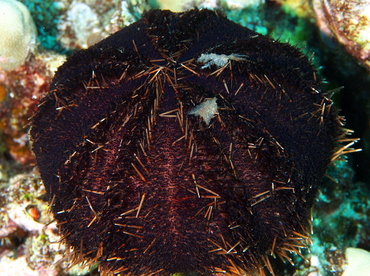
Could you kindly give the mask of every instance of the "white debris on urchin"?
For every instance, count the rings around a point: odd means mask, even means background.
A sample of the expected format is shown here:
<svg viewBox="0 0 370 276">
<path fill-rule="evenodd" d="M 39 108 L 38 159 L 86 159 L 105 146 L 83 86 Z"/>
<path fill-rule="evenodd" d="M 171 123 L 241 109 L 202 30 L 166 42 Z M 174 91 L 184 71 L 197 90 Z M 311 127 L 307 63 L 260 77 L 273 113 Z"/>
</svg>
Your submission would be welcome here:
<svg viewBox="0 0 370 276">
<path fill-rule="evenodd" d="M 197 60 L 198 63 L 205 64 L 200 68 L 203 69 L 208 68 L 213 65 L 218 66 L 216 67 L 220 68 L 226 65 L 230 60 L 239 61 L 245 60 L 247 56 L 242 54 L 232 54 L 228 55 L 222 54 L 208 53 L 210 54 L 201 54 Z"/>
<path fill-rule="evenodd" d="M 20 2 L 15 0 L 0 0 L 0 68 L 9 71 L 15 69 L 23 63 L 32 47 L 35 46 L 37 34 L 34 22 L 26 6 Z"/>
<path fill-rule="evenodd" d="M 208 125 L 209 125 L 211 118 L 216 114 L 218 109 L 217 102 L 216 103 L 217 98 L 215 97 L 213 98 L 208 98 L 206 99 L 201 103 L 190 110 L 188 114 L 202 117 L 203 121 Z"/>
</svg>

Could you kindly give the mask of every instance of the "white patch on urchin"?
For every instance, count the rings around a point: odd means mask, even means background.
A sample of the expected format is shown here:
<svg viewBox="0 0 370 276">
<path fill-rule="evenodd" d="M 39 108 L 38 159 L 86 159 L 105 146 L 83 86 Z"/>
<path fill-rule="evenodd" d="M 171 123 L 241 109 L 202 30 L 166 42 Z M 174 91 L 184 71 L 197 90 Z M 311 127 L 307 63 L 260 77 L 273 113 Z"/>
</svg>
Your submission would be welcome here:
<svg viewBox="0 0 370 276">
<path fill-rule="evenodd" d="M 201 54 L 197 60 L 198 63 L 205 64 L 200 68 L 203 69 L 208 68 L 213 65 L 215 65 L 219 68 L 225 66 L 228 62 L 232 60 L 237 61 L 241 61 L 246 59 L 246 55 L 238 54 L 229 54 L 231 55 L 219 54 L 212 53 L 208 54 Z"/>
<path fill-rule="evenodd" d="M 211 118 L 216 114 L 218 109 L 217 102 L 216 103 L 217 98 L 215 97 L 213 98 L 207 98 L 201 103 L 190 110 L 188 114 L 202 117 L 203 121 L 208 125 L 209 125 Z"/>
</svg>

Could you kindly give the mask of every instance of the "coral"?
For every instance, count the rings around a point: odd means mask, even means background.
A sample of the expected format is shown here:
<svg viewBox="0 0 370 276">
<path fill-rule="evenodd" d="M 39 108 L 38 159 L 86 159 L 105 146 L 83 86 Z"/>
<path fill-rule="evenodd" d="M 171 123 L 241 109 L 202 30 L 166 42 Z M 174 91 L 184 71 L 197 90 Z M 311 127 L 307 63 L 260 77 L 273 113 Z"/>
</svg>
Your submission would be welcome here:
<svg viewBox="0 0 370 276">
<path fill-rule="evenodd" d="M 66 264 L 60 264 L 54 266 L 50 265 L 60 258 L 63 251 L 63 245 L 59 245 L 55 243 L 59 238 L 57 232 L 55 223 L 47 225 L 44 224 L 51 221 L 50 213 L 44 197 L 45 192 L 40 178 L 33 173 L 24 173 L 11 178 L 9 182 L 9 186 L 0 188 L 0 256 L 0 267 L 1 275 L 61 275 L 56 272 L 60 267 L 66 268 Z M 29 213 L 30 208 L 38 209 L 39 214 L 37 222 Z M 49 271 L 47 274 L 41 274 L 42 270 Z"/>
<path fill-rule="evenodd" d="M 153 6 L 156 8 L 162 9 L 166 9 L 170 10 L 174 12 L 179 12 L 184 11 L 190 8 L 194 4 L 200 4 L 198 3 L 202 1 L 196 0 L 197 1 L 191 0 L 176 1 L 166 0 L 157 0 L 153 1 L 154 0 L 150 1 L 152 6 Z"/>
<path fill-rule="evenodd" d="M 260 5 L 265 1 L 261 0 L 233 0 L 229 1 L 220 1 L 223 2 L 231 9 L 243 9 L 249 7 L 258 6 Z"/>
<path fill-rule="evenodd" d="M 353 0 L 349 1 L 343 0 L 315 0 L 313 3 L 317 19 L 317 23 L 324 35 L 331 37 L 335 37 L 345 48 L 348 52 L 370 70 L 370 0 Z"/>
<path fill-rule="evenodd" d="M 334 152 L 334 140 L 341 138 L 340 119 L 327 94 L 322 91 L 316 73 L 307 58 L 295 48 L 260 35 L 228 20 L 220 13 L 207 10 L 193 10 L 179 14 L 163 11 L 150 11 L 144 18 L 93 46 L 72 55 L 56 74 L 49 92 L 42 100 L 32 122 L 31 135 L 38 166 L 61 233 L 75 261 L 99 262 L 102 274 L 147 275 L 156 272 L 160 275 L 193 272 L 201 274 L 224 273 L 239 275 L 273 273 L 272 255 L 291 262 L 290 253 L 299 253 L 309 239 L 310 211 L 321 179 L 329 162 L 347 148 Z"/>
<path fill-rule="evenodd" d="M 13 70 L 24 62 L 29 52 L 35 45 L 37 33 L 36 32 L 36 28 L 32 18 L 28 10 L 21 2 L 14 0 L 2 0 L 0 3 L 0 34 L 1 32 L 0 41 L 0 68 L 7 70 Z"/>
<path fill-rule="evenodd" d="M 243 9 L 227 10 L 225 12 L 230 19 L 261 34 L 269 36 L 281 42 L 286 42 L 292 45 L 300 47 L 306 47 L 308 46 L 313 33 L 313 29 L 308 16 L 311 14 L 307 8 L 307 1 L 285 1 L 267 1 L 258 5 L 258 1 L 255 5 L 249 6 Z M 292 9 L 299 7 L 299 10 L 304 10 L 304 13 Z M 292 8 L 291 4 L 294 4 Z"/>
<path fill-rule="evenodd" d="M 0 276 L 25 275 L 39 276 L 74 275 L 85 275 L 87 270 L 79 266 L 69 269 L 68 264 L 61 260 L 65 251 L 65 246 L 59 242 L 61 238 L 58 232 L 56 224 L 53 220 L 49 207 L 46 201 L 45 190 L 37 170 L 33 170 L 24 173 L 20 173 L 10 179 L 7 186 L 0 186 Z M 34 217 L 31 210 L 37 210 L 38 216 Z"/>
<path fill-rule="evenodd" d="M 275 3 L 278 3 L 282 5 L 282 9 L 293 16 L 297 16 L 301 18 L 306 18 L 312 15 L 314 13 L 313 12 L 310 6 L 310 1 L 302 0 L 276 0 Z"/>
<path fill-rule="evenodd" d="M 170 10 L 174 12 L 178 12 L 185 11 L 192 8 L 196 6 L 200 8 L 206 8 L 213 9 L 218 8 L 218 3 L 221 1 L 213 0 L 185 0 L 181 1 L 163 0 L 150 0 L 148 1 L 152 8 L 168 10 Z"/>
<path fill-rule="evenodd" d="M 0 135 L 2 144 L 0 146 L 0 156 L 9 155 L 15 160 L 27 166 L 32 166 L 34 163 L 34 157 L 31 153 L 27 134 L 28 130 L 26 127 L 29 123 L 29 119 L 34 113 L 40 98 L 47 90 L 52 77 L 54 68 L 51 66 L 59 66 L 63 59 L 58 55 L 50 53 L 46 54 L 38 53 L 35 55 L 30 55 L 29 60 L 26 64 L 22 65 L 10 72 L 0 71 L 0 87 L 4 88 L 2 99 L 0 102 Z"/>
<path fill-rule="evenodd" d="M 69 50 L 73 50 L 86 48 L 98 42 L 110 34 L 115 32 L 139 19 L 143 12 L 150 9 L 149 8 L 145 1 L 116 1 L 112 2 L 100 1 L 92 1 L 86 2 L 77 0 L 73 0 L 68 4 L 63 5 L 64 13 L 60 16 L 57 24 L 59 32 L 59 37 L 58 39 L 63 47 Z"/>
<path fill-rule="evenodd" d="M 99 25 L 98 15 L 87 5 L 83 3 L 73 3 L 67 11 L 67 20 L 72 22 L 71 26 L 75 37 L 76 37 L 76 43 L 82 47 L 82 48 L 86 48 L 90 45 L 96 44 L 94 42 L 90 43 L 88 41 L 90 37 L 102 33 Z M 99 37 L 97 42 L 101 40 Z"/>
<path fill-rule="evenodd" d="M 342 276 L 359 276 L 357 275 L 365 276 L 369 276 L 370 274 L 370 252 L 367 251 L 359 248 L 347 248 L 345 252 L 347 263 L 347 267 L 346 267 Z"/>
</svg>

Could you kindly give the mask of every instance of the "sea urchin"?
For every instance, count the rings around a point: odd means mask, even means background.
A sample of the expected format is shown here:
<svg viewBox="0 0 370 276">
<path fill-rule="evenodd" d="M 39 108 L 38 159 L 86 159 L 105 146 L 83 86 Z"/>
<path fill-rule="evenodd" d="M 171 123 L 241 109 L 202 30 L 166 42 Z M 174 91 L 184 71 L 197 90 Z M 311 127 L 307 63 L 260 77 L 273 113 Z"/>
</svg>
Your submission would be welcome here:
<svg viewBox="0 0 370 276">
<path fill-rule="evenodd" d="M 168 275 L 174 273 L 196 273 L 203 275 L 226 273 L 231 275 L 262 274 L 268 270 L 273 273 L 269 259 L 272 255 L 288 261 L 290 252 L 298 252 L 309 237 L 310 210 L 318 186 L 333 153 L 335 141 L 340 131 L 338 117 L 327 95 L 321 91 L 320 84 L 310 63 L 296 48 L 277 42 L 231 22 L 218 12 L 206 10 L 193 10 L 183 13 L 155 10 L 146 14 L 143 19 L 125 28 L 86 50 L 75 53 L 57 72 L 49 92 L 42 100 L 32 121 L 31 135 L 38 166 L 51 202 L 51 207 L 64 240 L 71 249 L 75 262 L 85 260 L 99 263 L 102 274 L 143 275 Z"/>
</svg>

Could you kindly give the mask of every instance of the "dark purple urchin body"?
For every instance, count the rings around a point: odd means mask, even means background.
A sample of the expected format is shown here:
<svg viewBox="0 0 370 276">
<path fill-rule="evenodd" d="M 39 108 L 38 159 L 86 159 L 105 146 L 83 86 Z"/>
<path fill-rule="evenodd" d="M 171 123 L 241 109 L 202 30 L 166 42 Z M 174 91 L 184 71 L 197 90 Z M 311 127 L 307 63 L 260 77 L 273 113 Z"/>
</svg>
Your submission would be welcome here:
<svg viewBox="0 0 370 276">
<path fill-rule="evenodd" d="M 86 50 L 76 52 L 56 73 L 52 87 L 41 103 L 32 121 L 31 135 L 38 166 L 52 205 L 52 209 L 66 243 L 72 248 L 76 263 L 85 259 L 100 262 L 100 270 L 107 274 L 121 272 L 125 275 L 144 275 L 195 272 L 203 275 L 225 271 L 231 274 L 255 273 L 263 275 L 264 265 L 270 270 L 270 254 L 287 260 L 289 252 L 298 252 L 309 235 L 310 209 L 319 183 L 330 160 L 339 128 L 336 112 L 332 109 L 330 100 L 322 93 L 314 71 L 308 60 L 296 49 L 255 33 L 228 20 L 218 13 L 206 10 L 194 10 L 178 14 L 167 11 L 152 11 L 139 21 Z M 193 110 L 211 99 L 216 103 L 211 110 L 204 113 Z"/>
</svg>

